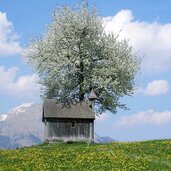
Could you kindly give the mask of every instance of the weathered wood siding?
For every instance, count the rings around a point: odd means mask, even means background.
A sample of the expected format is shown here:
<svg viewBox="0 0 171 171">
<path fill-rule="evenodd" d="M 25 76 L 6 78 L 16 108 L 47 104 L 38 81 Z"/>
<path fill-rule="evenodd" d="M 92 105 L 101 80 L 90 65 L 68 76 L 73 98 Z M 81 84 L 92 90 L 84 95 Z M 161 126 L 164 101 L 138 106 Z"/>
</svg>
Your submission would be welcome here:
<svg viewBox="0 0 171 171">
<path fill-rule="evenodd" d="M 94 137 L 94 129 L 93 120 L 85 119 L 62 119 L 50 118 L 45 121 L 45 139 L 50 140 L 57 140 L 62 141 L 60 140 L 67 141 L 71 140 L 76 141 L 82 141 L 80 140 L 87 141 L 93 141 Z"/>
</svg>

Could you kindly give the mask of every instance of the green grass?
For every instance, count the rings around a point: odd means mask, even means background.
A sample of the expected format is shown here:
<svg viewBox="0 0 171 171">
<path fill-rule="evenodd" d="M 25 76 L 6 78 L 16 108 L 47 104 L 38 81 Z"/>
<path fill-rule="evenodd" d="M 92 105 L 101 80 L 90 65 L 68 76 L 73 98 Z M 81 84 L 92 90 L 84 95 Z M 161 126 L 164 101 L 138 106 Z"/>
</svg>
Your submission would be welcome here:
<svg viewBox="0 0 171 171">
<path fill-rule="evenodd" d="M 120 143 L 120 142 L 105 144 L 90 144 L 90 145 L 82 143 L 65 144 L 61 143 L 55 144 L 32 146 L 34 147 L 23 148 L 15 150 L 0 150 L 0 170 L 7 171 L 18 171 L 22 170 L 27 171 L 60 171 L 58 170 L 67 171 L 83 171 L 81 170 L 93 171 L 126 170 L 135 171 L 133 170 L 152 171 L 164 171 L 166 170 L 171 171 L 171 140 L 153 140 L 155 141 L 150 141 L 127 143 Z"/>
</svg>

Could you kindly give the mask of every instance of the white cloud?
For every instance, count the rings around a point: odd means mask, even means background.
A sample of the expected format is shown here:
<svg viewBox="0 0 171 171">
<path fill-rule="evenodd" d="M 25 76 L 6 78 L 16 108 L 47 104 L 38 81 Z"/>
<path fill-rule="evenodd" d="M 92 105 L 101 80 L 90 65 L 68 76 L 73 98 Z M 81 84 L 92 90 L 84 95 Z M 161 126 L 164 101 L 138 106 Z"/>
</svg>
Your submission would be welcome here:
<svg viewBox="0 0 171 171">
<path fill-rule="evenodd" d="M 0 94 L 11 96 L 14 96 L 19 98 L 23 98 L 23 97 L 27 99 L 30 98 L 34 98 L 34 96 L 39 95 L 40 87 L 36 82 L 38 78 L 37 75 L 33 74 L 34 75 L 27 75 L 21 76 L 18 78 L 16 78 L 17 73 L 19 70 L 19 68 L 15 67 L 14 67 L 7 69 L 4 66 L 0 66 Z"/>
<path fill-rule="evenodd" d="M 149 83 L 148 84 L 144 92 L 145 95 L 150 96 L 161 95 L 166 94 L 169 90 L 169 83 L 165 80 L 155 80 Z"/>
<path fill-rule="evenodd" d="M 102 114 L 97 116 L 96 114 L 96 120 L 97 122 L 102 121 L 106 121 L 109 117 L 110 116 L 106 113 L 102 113 Z"/>
<path fill-rule="evenodd" d="M 160 72 L 165 71 L 169 69 L 171 69 L 171 38 L 170 40 L 171 34 L 171 23 L 165 24 L 161 24 L 157 22 L 151 22 L 153 23 L 146 22 L 142 22 L 135 20 L 131 11 L 129 10 L 122 10 L 115 15 L 116 16 L 106 17 L 104 19 L 104 23 L 105 31 L 109 33 L 110 32 L 117 34 L 119 33 L 121 39 L 125 38 L 129 39 L 130 43 L 136 50 L 140 56 L 145 56 L 143 57 L 142 66 L 142 70 L 146 72 Z"/>
<path fill-rule="evenodd" d="M 14 31 L 13 24 L 9 21 L 8 20 L 6 16 L 6 13 L 4 13 L 0 12 L 0 57 L 10 56 L 13 55 L 20 54 L 22 53 L 22 49 L 18 41 L 18 36 Z"/>
<path fill-rule="evenodd" d="M 160 125 L 171 123 L 171 111 L 155 112 L 155 111 L 151 109 L 149 110 L 137 113 L 132 115 L 126 116 L 121 117 L 116 123 L 116 126 L 122 127 L 137 126 L 145 124 Z"/>
<path fill-rule="evenodd" d="M 137 91 L 136 89 L 135 93 L 142 94 L 146 96 L 154 96 L 167 94 L 169 91 L 170 86 L 168 81 L 164 80 L 154 80 L 151 82 L 149 82 L 146 88 L 140 87 Z"/>
</svg>

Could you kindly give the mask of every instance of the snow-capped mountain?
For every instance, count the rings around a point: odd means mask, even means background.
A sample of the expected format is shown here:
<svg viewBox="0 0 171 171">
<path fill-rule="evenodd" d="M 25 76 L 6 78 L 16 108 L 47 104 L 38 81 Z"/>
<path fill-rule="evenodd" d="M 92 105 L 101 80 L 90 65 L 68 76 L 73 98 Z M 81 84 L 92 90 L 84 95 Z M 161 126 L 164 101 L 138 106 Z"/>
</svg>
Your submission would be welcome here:
<svg viewBox="0 0 171 171">
<path fill-rule="evenodd" d="M 11 110 L 6 114 L 0 115 L 0 148 L 13 148 L 26 146 L 30 146 L 35 144 L 42 143 L 44 138 L 44 124 L 42 121 L 42 104 L 37 104 L 25 103 Z M 95 142 L 98 143 L 109 142 L 116 141 L 109 137 L 99 137 L 99 136 L 95 134 Z"/>
<path fill-rule="evenodd" d="M 25 103 L 11 110 L 6 114 L 0 115 L 1 116 L 0 123 L 0 148 L 12 148 L 25 146 L 29 146 L 34 144 L 41 143 L 43 140 L 43 134 L 44 136 L 43 129 L 43 123 L 41 122 L 42 106 L 41 104 L 33 105 L 35 104 Z"/>
<path fill-rule="evenodd" d="M 0 117 L 0 122 L 2 122 L 6 120 L 7 116 L 8 115 L 1 114 Z"/>
</svg>

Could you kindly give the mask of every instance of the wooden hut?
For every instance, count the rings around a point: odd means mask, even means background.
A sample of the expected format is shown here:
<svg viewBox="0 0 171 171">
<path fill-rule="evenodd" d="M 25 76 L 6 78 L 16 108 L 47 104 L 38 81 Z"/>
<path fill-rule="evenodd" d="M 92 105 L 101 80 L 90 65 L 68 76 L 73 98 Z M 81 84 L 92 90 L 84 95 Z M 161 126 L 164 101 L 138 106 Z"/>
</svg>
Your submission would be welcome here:
<svg viewBox="0 0 171 171">
<path fill-rule="evenodd" d="M 61 104 L 57 103 L 58 102 L 54 99 L 45 99 L 43 103 L 43 116 L 42 120 L 43 120 L 45 126 L 44 128 L 44 132 L 45 140 L 52 141 L 82 141 L 93 142 L 94 140 L 94 121 L 95 117 L 92 111 L 92 109 L 90 103 L 83 102 L 81 103 L 74 104 L 69 107 L 66 107 Z"/>
</svg>

